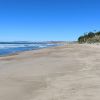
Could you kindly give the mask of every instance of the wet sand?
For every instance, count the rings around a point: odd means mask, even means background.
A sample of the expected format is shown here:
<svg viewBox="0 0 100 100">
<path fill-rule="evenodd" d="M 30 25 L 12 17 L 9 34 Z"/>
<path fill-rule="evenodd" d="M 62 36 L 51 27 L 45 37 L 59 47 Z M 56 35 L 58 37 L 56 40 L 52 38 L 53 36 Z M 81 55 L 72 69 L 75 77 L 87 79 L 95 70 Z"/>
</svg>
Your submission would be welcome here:
<svg viewBox="0 0 100 100">
<path fill-rule="evenodd" d="M 30 51 L 21 53 L 14 55 L 4 57 L 0 57 L 0 100 L 100 100 L 100 45 L 92 44 L 82 44 L 84 45 L 78 44 L 66 44 L 68 45 L 57 47 L 56 47 L 45 49 L 34 51 Z"/>
</svg>

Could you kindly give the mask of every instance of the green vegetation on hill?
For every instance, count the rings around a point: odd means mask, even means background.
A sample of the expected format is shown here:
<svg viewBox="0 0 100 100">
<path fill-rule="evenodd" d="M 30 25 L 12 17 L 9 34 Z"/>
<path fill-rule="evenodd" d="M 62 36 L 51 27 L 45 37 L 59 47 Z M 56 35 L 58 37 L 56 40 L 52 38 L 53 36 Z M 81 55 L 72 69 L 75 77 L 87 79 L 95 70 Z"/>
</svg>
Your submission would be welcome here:
<svg viewBox="0 0 100 100">
<path fill-rule="evenodd" d="M 100 31 L 96 32 L 90 32 L 86 34 L 84 34 L 84 35 L 79 37 L 78 40 L 79 43 L 93 43 L 100 42 Z"/>
</svg>

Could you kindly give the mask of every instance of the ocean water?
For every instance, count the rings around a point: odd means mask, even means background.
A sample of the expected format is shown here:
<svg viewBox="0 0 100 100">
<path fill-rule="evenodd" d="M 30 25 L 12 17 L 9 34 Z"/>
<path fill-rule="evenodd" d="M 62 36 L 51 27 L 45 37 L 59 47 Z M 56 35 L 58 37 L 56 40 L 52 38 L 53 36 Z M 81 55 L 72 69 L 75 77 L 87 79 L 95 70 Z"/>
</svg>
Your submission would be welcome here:
<svg viewBox="0 0 100 100">
<path fill-rule="evenodd" d="M 0 43 L 0 56 L 4 56 L 12 54 L 19 52 L 32 50 L 36 50 L 40 49 L 45 48 L 56 46 L 58 46 L 58 44 L 55 44 L 51 43 L 53 44 L 49 43 L 51 44 L 47 43 Z"/>
</svg>

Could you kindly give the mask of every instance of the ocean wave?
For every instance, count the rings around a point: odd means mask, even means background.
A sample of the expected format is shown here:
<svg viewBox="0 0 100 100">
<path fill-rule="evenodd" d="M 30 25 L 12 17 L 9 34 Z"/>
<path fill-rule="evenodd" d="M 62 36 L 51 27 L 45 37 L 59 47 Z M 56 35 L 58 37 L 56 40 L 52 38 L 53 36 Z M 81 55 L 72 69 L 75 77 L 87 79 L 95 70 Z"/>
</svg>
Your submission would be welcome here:
<svg viewBox="0 0 100 100">
<path fill-rule="evenodd" d="M 4 49 L 13 48 L 26 47 L 35 47 L 40 45 L 32 44 L 0 44 L 0 49 Z"/>
<path fill-rule="evenodd" d="M 45 44 L 38 44 L 40 43 L 36 44 L 37 43 L 33 44 L 0 44 L 0 55 L 5 55 L 14 53 L 24 51 L 33 50 L 37 50 L 38 49 L 50 47 L 57 46 L 57 44 L 47 44 L 49 43 Z"/>
</svg>

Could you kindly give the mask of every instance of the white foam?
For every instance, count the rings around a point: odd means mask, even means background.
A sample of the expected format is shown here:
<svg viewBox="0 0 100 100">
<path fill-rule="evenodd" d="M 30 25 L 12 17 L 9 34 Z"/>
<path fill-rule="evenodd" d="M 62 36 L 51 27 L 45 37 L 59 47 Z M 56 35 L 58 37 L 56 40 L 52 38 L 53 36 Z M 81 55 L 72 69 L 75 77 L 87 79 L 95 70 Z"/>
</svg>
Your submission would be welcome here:
<svg viewBox="0 0 100 100">
<path fill-rule="evenodd" d="M 33 47 L 34 48 L 34 47 L 44 48 L 44 47 L 50 46 L 49 44 L 0 44 L 0 49 L 8 49 L 8 48 L 18 48 L 18 47 Z M 51 46 L 52 46 L 52 45 Z"/>
<path fill-rule="evenodd" d="M 0 44 L 0 49 L 13 48 L 21 47 L 25 47 L 25 45 L 21 44 Z"/>
</svg>

